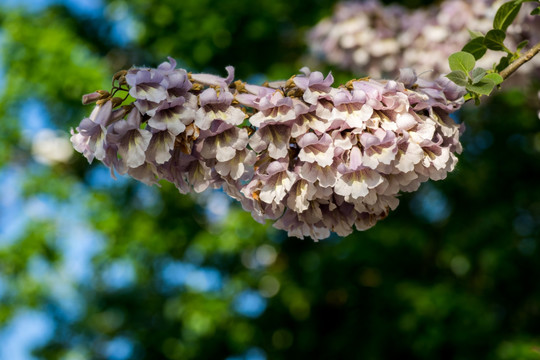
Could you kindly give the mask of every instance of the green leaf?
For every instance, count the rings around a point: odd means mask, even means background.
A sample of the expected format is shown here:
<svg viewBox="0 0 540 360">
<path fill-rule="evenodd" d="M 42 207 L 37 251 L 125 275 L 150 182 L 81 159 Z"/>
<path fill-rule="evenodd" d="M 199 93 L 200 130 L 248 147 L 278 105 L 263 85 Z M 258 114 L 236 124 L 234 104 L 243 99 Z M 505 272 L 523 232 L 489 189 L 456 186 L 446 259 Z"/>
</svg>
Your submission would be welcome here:
<svg viewBox="0 0 540 360">
<path fill-rule="evenodd" d="M 462 51 L 468 52 L 474 56 L 475 60 L 479 59 L 486 53 L 487 49 L 485 45 L 484 44 L 484 37 L 482 36 L 473 39 L 466 44 L 462 49 Z"/>
<path fill-rule="evenodd" d="M 484 44 L 488 49 L 500 51 L 506 51 L 506 48 L 503 43 L 506 36 L 505 32 L 501 30 L 495 29 L 488 31 L 484 39 Z"/>
<path fill-rule="evenodd" d="M 497 85 L 503 82 L 504 79 L 499 74 L 495 73 L 490 73 L 485 76 L 484 79 L 487 79 L 491 80 Z"/>
<path fill-rule="evenodd" d="M 508 27 L 514 20 L 519 12 L 521 7 L 521 3 L 516 1 L 511 1 L 502 5 L 498 10 L 496 14 L 493 23 L 493 28 L 498 29 L 505 31 Z"/>
<path fill-rule="evenodd" d="M 482 32 L 478 31 L 469 30 L 468 28 L 468 30 L 469 34 L 471 38 L 472 39 L 479 38 L 477 37 L 482 37 L 484 36 Z"/>
<path fill-rule="evenodd" d="M 471 72 L 472 83 L 475 84 L 482 80 L 486 74 L 487 73 L 485 69 L 479 67 L 474 69 Z"/>
<path fill-rule="evenodd" d="M 467 79 L 467 75 L 464 71 L 458 70 L 454 71 L 453 71 L 446 75 L 446 77 L 456 84 L 460 86 L 466 86 L 468 82 Z"/>
<path fill-rule="evenodd" d="M 495 68 L 496 71 L 499 72 L 503 70 L 510 64 L 510 60 L 512 59 L 512 55 L 510 54 L 505 57 L 501 58 L 498 65 Z"/>
<path fill-rule="evenodd" d="M 492 91 L 495 86 L 495 82 L 489 79 L 484 79 L 482 80 L 476 84 L 468 84 L 466 85 L 466 89 L 472 92 L 482 95 L 489 95 Z"/>
<path fill-rule="evenodd" d="M 448 58 L 450 69 L 453 71 L 461 70 L 467 73 L 473 69 L 475 64 L 475 59 L 473 55 L 467 52 L 462 51 L 449 55 L 449 60 Z"/>
<path fill-rule="evenodd" d="M 532 15 L 540 15 L 540 6 L 536 8 L 529 14 Z"/>
<path fill-rule="evenodd" d="M 525 40 L 523 41 L 518 44 L 516 52 L 518 52 L 518 53 L 527 45 L 529 41 L 527 40 Z"/>
</svg>

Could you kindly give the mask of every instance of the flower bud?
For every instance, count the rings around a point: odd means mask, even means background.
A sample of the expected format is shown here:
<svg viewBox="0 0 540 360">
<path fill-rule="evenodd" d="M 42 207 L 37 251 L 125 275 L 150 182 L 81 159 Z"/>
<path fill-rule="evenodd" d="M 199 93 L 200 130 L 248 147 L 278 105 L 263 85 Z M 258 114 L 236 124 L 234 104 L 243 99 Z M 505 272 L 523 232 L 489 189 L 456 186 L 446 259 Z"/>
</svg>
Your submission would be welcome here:
<svg viewBox="0 0 540 360">
<path fill-rule="evenodd" d="M 114 108 L 122 104 L 122 103 L 124 99 L 119 97 L 114 97 L 112 98 L 112 102 L 113 108 Z"/>
<path fill-rule="evenodd" d="M 82 99 L 82 103 L 83 105 L 87 105 L 95 102 L 101 99 L 102 95 L 98 92 L 97 91 L 95 92 L 83 95 Z"/>
</svg>

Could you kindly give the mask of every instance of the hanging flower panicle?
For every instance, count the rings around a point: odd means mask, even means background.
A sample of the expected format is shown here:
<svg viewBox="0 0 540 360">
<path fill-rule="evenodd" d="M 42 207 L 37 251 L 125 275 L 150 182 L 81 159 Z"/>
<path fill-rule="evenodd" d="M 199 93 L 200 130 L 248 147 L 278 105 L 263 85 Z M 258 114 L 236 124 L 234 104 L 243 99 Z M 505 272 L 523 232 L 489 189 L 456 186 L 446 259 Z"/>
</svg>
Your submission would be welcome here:
<svg viewBox="0 0 540 360">
<path fill-rule="evenodd" d="M 485 34 L 490 30 L 497 10 L 504 1 L 500 0 L 445 0 L 439 5 L 411 10 L 401 5 L 384 5 L 378 0 L 360 1 L 343 1 L 337 5 L 332 16 L 322 20 L 309 32 L 308 43 L 312 53 L 318 58 L 345 69 L 374 76 L 394 76 L 397 69 L 410 67 L 426 73 L 426 77 L 435 78 L 450 71 L 447 60 L 450 55 L 463 47 L 471 38 L 471 30 Z M 522 41 L 527 40 L 534 44 L 540 41 L 540 22 L 537 17 L 529 14 L 535 5 L 530 2 L 523 5 L 530 11 L 521 11 L 515 23 L 507 29 L 505 43 L 511 49 L 515 49 Z M 532 73 L 538 74 L 540 70 L 540 59 L 533 59 L 524 70 L 520 71 L 520 80 L 530 80 Z M 482 67 L 491 68 L 505 53 L 489 51 L 477 64 Z M 518 82 L 516 76 L 513 81 Z"/>
<path fill-rule="evenodd" d="M 334 232 L 341 236 L 349 235 L 355 226 L 358 230 L 368 229 L 398 206 L 399 193 L 416 190 L 423 181 L 443 179 L 454 167 L 461 149 L 459 134 L 464 129 L 448 116 L 462 105 L 464 91 L 445 78 L 429 81 L 418 79 L 413 70 L 402 70 L 398 80 L 357 79 L 336 87 L 332 76 L 304 68 L 289 80 L 262 85 L 253 85 L 234 80 L 234 69 L 228 66 L 226 78 L 209 74 L 192 74 L 177 68 L 175 60 L 171 58 L 156 68 L 135 68 L 115 74 L 112 92 L 99 91 L 83 96 L 83 103 L 97 102 L 89 118 L 84 118 L 71 137 L 74 148 L 91 161 L 96 157 L 115 173 L 126 174 L 149 185 L 164 179 L 173 183 L 181 193 L 200 192 L 208 188 L 220 188 L 237 200 L 258 221 L 275 220 L 274 227 L 287 231 L 290 236 L 324 239 Z M 124 99 L 114 96 L 122 91 L 136 99 L 132 104 L 122 105 Z"/>
</svg>

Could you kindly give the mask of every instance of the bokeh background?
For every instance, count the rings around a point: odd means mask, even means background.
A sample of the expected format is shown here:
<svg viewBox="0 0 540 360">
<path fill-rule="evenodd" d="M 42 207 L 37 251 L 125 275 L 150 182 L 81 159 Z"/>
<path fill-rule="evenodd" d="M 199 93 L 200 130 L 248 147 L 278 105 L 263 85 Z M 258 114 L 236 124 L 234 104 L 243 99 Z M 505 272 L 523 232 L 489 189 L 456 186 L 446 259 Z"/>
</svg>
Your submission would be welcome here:
<svg viewBox="0 0 540 360">
<path fill-rule="evenodd" d="M 81 94 L 108 88 L 113 72 L 134 65 L 155 66 L 171 55 L 187 70 L 225 74 L 224 66 L 235 65 L 237 77 L 256 83 L 290 77 L 306 64 L 312 64 L 305 41 L 307 31 L 332 11 L 336 1 L 246 0 L 2 0 L 0 8 L 0 360 L 47 359 L 78 360 L 89 359 L 216 359 L 239 360 L 290 359 L 540 359 L 540 120 L 538 116 L 540 79 L 533 79 L 532 86 L 504 89 L 479 107 L 465 106 L 456 116 L 468 127 L 463 137 L 464 150 L 456 170 L 443 181 L 425 183 L 417 193 L 403 195 L 398 209 L 370 230 L 318 242 L 288 238 L 285 233 L 255 222 L 223 193 L 214 190 L 195 196 L 180 195 L 170 183 L 152 188 L 123 177 L 113 181 L 107 169 L 97 162 L 90 165 L 69 147 L 69 130 L 92 110 L 80 104 Z M 333 71 L 338 83 L 359 75 L 319 64 L 319 70 Z M 412 9 L 432 1 L 401 1 Z"/>
</svg>

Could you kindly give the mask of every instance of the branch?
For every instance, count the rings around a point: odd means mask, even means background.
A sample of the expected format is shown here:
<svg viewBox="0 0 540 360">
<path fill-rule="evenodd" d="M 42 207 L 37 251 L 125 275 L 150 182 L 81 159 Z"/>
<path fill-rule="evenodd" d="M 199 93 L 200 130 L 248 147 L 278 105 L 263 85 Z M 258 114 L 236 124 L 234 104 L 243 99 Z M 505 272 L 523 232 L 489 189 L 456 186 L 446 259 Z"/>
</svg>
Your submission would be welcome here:
<svg viewBox="0 0 540 360">
<path fill-rule="evenodd" d="M 509 78 L 508 77 L 512 74 L 521 66 L 525 63 L 532 59 L 539 51 L 540 53 L 540 43 L 537 43 L 536 45 L 523 55 L 513 62 L 503 70 L 499 73 L 503 79 Z"/>
</svg>

